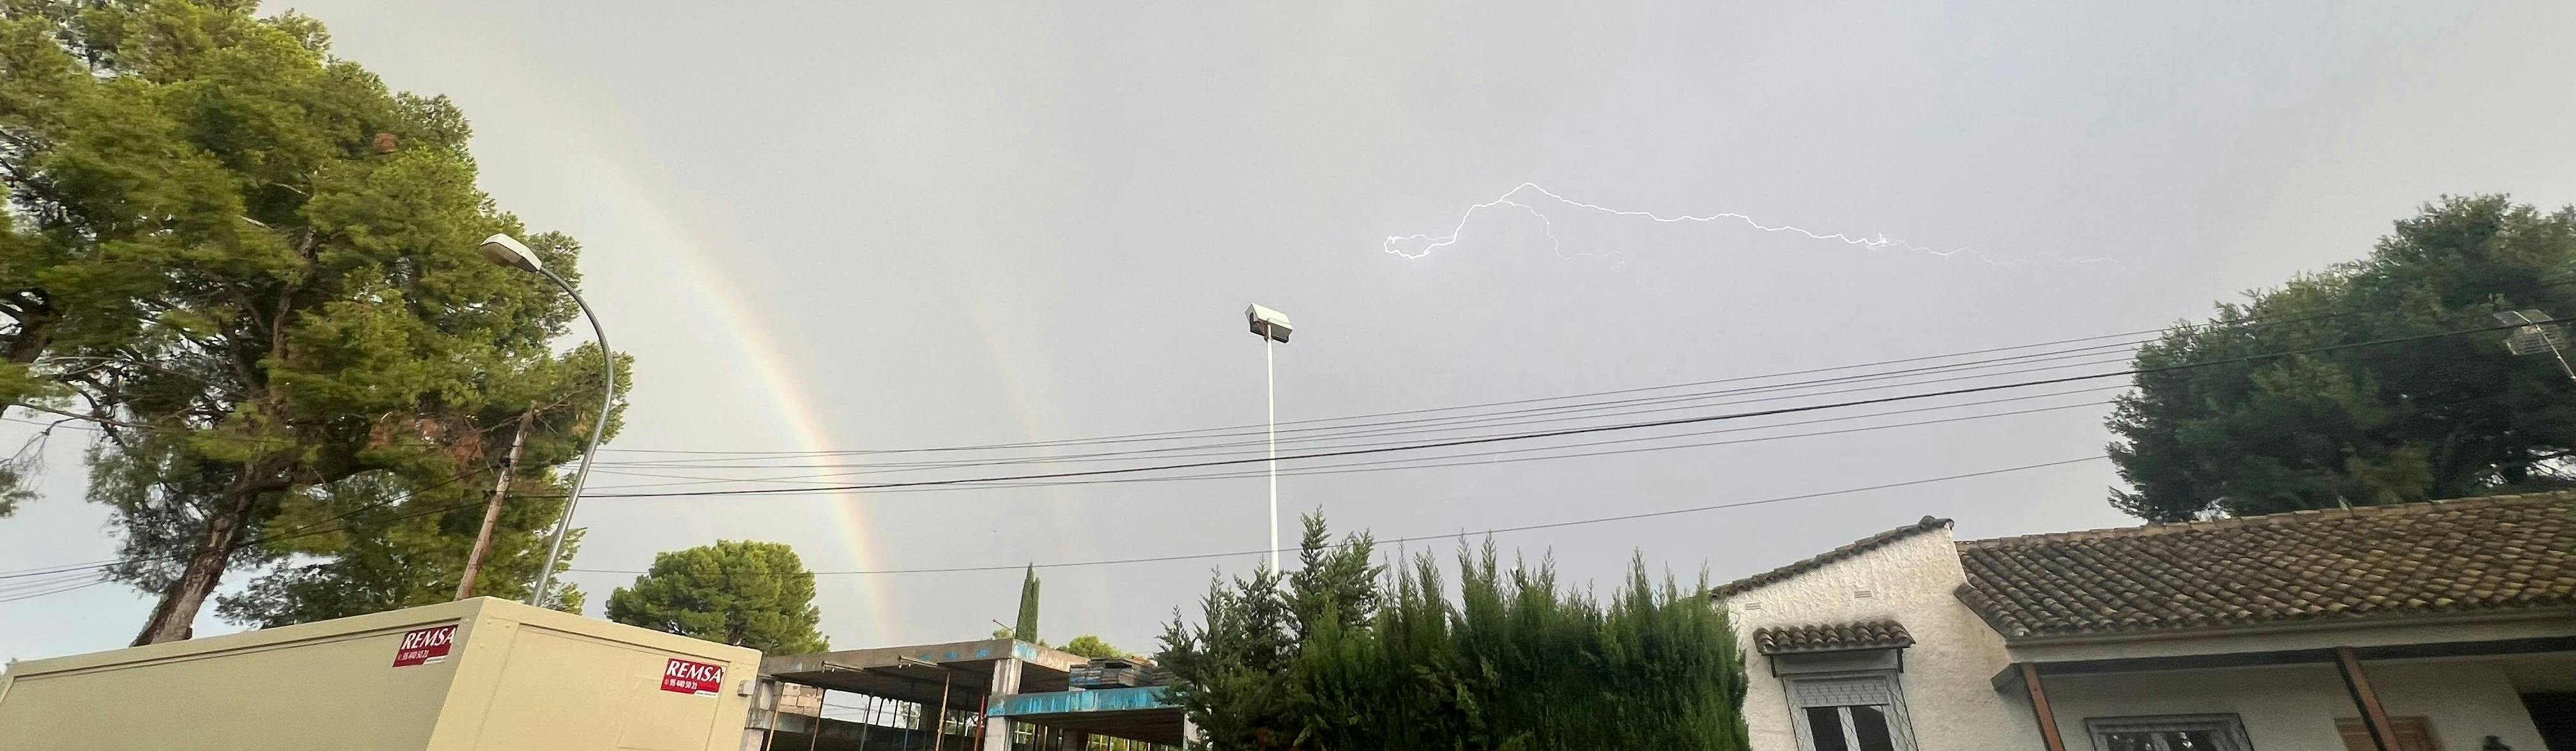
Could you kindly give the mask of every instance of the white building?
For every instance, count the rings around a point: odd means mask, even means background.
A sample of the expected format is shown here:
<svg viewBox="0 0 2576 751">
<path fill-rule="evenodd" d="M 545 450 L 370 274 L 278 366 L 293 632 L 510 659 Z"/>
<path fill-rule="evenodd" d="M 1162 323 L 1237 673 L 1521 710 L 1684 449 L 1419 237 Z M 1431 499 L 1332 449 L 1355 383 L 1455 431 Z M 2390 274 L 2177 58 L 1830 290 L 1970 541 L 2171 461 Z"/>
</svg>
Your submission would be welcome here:
<svg viewBox="0 0 2576 751">
<path fill-rule="evenodd" d="M 1742 634 L 1751 682 L 1744 710 L 1757 751 L 2576 751 L 2576 493 L 2366 507 L 1973 541 L 1953 541 L 1949 520 L 1930 518 L 1711 590 Z"/>
</svg>

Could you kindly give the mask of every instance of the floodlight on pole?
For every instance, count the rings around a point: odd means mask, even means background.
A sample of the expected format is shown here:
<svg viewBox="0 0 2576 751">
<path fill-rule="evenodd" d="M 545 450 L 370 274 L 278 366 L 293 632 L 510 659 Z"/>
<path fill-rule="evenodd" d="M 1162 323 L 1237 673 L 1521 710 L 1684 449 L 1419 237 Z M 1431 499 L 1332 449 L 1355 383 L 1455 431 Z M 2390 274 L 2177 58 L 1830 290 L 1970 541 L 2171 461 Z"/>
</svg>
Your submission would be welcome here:
<svg viewBox="0 0 2576 751">
<path fill-rule="evenodd" d="M 1279 571 L 1279 533 L 1276 473 L 1275 344 L 1288 342 L 1293 328 L 1287 316 L 1279 311 L 1255 304 L 1246 308 L 1245 315 L 1251 332 L 1263 338 L 1265 351 L 1265 386 L 1267 394 L 1268 491 L 1269 567 L 1274 573 Z"/>
<path fill-rule="evenodd" d="M 606 428 L 607 419 L 615 398 L 615 362 L 599 319 L 574 287 L 553 272 L 545 269 L 535 253 L 520 241 L 506 234 L 493 234 L 480 245 L 481 254 L 497 265 L 537 274 L 551 281 L 571 297 L 592 326 L 602 354 L 603 396 L 593 427 L 586 441 L 580 469 L 575 473 L 567 494 L 565 505 L 527 603 L 541 607 L 569 530 L 572 517 Z"/>
<path fill-rule="evenodd" d="M 2507 335 L 2505 343 L 2509 352 L 2521 356 L 2548 353 L 2554 357 L 2571 380 L 2576 380 L 2576 367 L 2571 367 L 2564 355 L 2564 349 L 2567 342 L 2567 326 L 2556 321 L 2541 311 L 2528 309 L 2495 313 L 2494 318 L 2502 324 L 2523 324 Z"/>
</svg>

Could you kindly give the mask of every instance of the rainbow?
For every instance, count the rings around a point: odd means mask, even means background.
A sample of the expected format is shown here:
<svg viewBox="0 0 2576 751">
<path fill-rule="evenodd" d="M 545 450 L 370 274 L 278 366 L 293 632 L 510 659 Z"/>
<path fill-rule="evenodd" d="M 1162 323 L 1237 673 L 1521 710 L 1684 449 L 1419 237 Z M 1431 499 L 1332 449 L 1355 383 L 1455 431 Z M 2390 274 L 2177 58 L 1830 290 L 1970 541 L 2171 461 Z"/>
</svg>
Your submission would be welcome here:
<svg viewBox="0 0 2576 751">
<path fill-rule="evenodd" d="M 683 240 L 669 254 L 719 326 L 741 348 L 741 359 L 770 398 L 770 407 L 799 450 L 816 453 L 846 449 L 847 444 L 818 418 L 824 411 L 806 386 L 786 346 L 777 341 L 755 311 L 762 309 L 740 291 L 711 253 L 716 244 L 705 242 L 679 222 L 658 218 L 663 236 Z M 1022 370 L 1005 349 L 988 309 L 972 304 L 964 312 L 1004 384 L 1003 393 L 1026 440 L 1050 434 L 1039 423 L 1029 395 L 1016 374 Z M 863 494 L 843 489 L 817 499 L 833 519 L 849 569 L 862 571 L 883 570 L 870 523 L 862 514 Z M 853 585 L 874 633 L 861 636 L 861 644 L 876 644 L 903 635 L 886 593 L 886 576 L 861 575 L 838 578 Z M 932 254 L 948 274 L 950 283 L 965 282 L 968 289 L 985 289 L 979 268 L 958 262 L 948 254 Z M 1071 519 L 1063 498 L 1053 498 L 1043 505 L 1059 526 Z M 1064 553 L 1064 539 L 1056 536 L 1057 555 Z"/>
<path fill-rule="evenodd" d="M 558 77 L 529 74 L 546 68 L 526 53 L 542 42 L 500 27 L 463 25 L 442 15 L 406 18 L 397 40 L 374 39 L 384 53 L 408 53 L 437 61 L 430 69 L 412 71 L 430 83 L 471 81 L 463 98 L 483 101 L 475 154 L 484 160 L 480 179 L 517 187 L 501 200 L 587 241 L 584 268 L 598 270 L 615 263 L 664 261 L 692 294 L 688 295 L 741 350 L 739 359 L 768 397 L 769 406 L 800 451 L 830 451 L 840 446 L 787 352 L 754 312 L 759 308 L 726 273 L 719 243 L 697 228 L 688 194 L 633 137 L 639 119 L 621 111 L 596 89 L 568 85 Z M 814 498 L 833 519 L 848 567 L 861 570 L 883 569 L 857 492 Z M 880 577 L 859 576 L 850 584 L 867 614 L 854 619 L 875 631 L 856 635 L 863 640 L 881 640 L 899 633 Z M 455 54 L 458 46 L 472 48 L 473 54 Z M 389 30 L 369 29 L 350 38 Z M 594 270 L 590 280 L 609 276 Z"/>
<path fill-rule="evenodd" d="M 673 255 L 685 268 L 684 278 L 696 289 L 695 299 L 703 303 L 742 351 L 739 361 L 746 365 L 770 399 L 770 408 L 798 448 L 810 452 L 834 451 L 839 444 L 831 430 L 819 418 L 823 411 L 797 374 L 785 350 L 763 326 L 749 301 L 708 258 L 701 243 L 689 242 Z M 858 570 L 880 569 L 868 523 L 858 507 L 863 500 L 857 491 L 839 491 L 813 501 L 821 504 L 834 520 L 848 565 Z M 877 577 L 852 577 L 875 637 L 881 639 L 898 633 Z M 684 237 L 687 229 L 674 226 L 672 237 Z"/>
</svg>

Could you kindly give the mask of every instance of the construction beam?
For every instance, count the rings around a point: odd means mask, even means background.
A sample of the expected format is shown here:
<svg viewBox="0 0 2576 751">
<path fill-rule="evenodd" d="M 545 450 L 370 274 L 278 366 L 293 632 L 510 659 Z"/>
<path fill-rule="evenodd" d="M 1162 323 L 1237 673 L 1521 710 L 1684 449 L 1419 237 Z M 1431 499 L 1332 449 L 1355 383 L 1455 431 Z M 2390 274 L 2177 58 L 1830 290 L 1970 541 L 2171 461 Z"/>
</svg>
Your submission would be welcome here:
<svg viewBox="0 0 2576 751">
<path fill-rule="evenodd" d="M 2067 751 L 2064 741 L 2036 665 L 2030 662 L 2023 662 L 2018 666 L 2046 751 Z"/>
<path fill-rule="evenodd" d="M 2396 735 L 2392 724 L 2380 701 L 2378 693 L 2365 672 L 2354 648 L 2341 645 L 2333 650 L 2338 668 L 2375 748 L 2379 751 L 2396 751 Z"/>
</svg>

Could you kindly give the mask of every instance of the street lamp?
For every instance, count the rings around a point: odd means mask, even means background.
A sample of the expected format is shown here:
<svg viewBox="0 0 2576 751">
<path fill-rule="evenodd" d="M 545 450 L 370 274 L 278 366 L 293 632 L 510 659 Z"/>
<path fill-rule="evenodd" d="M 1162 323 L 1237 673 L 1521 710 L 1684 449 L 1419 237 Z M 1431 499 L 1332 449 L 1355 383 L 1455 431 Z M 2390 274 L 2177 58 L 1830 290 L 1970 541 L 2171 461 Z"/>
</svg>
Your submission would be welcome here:
<svg viewBox="0 0 2576 751">
<path fill-rule="evenodd" d="M 595 314 L 575 289 L 556 274 L 543 268 L 535 253 L 519 241 L 505 234 L 494 234 L 485 240 L 479 249 L 485 257 L 498 265 L 540 275 L 556 284 L 572 298 L 591 324 L 601 349 L 603 364 L 603 394 L 601 406 L 583 452 L 582 465 L 575 475 L 566 498 L 566 503 L 534 587 L 528 596 L 528 604 L 543 607 L 542 599 L 549 588 L 553 571 L 569 531 L 570 522 L 603 435 L 615 395 L 614 359 L 609 349 L 604 330 Z"/>
<path fill-rule="evenodd" d="M 1273 573 L 1280 571 L 1276 470 L 1275 407 L 1275 344 L 1288 342 L 1293 327 L 1284 313 L 1255 304 L 1246 308 L 1245 315 L 1251 332 L 1262 337 L 1265 343 L 1265 377 L 1268 420 L 1267 424 L 1269 492 L 1269 566 Z"/>
</svg>

